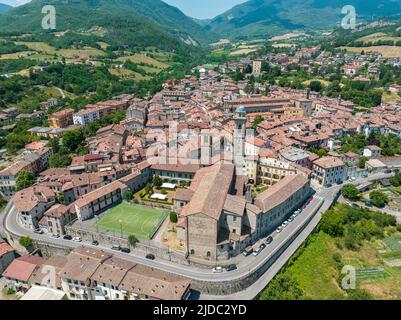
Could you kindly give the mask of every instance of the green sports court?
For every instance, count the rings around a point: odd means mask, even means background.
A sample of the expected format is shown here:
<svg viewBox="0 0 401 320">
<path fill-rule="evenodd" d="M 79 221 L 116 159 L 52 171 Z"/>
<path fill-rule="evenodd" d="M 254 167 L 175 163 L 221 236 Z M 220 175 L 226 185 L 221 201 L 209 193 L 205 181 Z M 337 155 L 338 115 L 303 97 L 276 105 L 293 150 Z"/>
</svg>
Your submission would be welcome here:
<svg viewBox="0 0 401 320">
<path fill-rule="evenodd" d="M 111 231 L 117 234 L 123 233 L 125 235 L 133 235 L 140 239 L 151 239 L 154 235 L 169 213 L 164 210 L 151 208 L 143 206 L 135 205 L 124 202 L 101 214 L 95 226 L 101 229 Z"/>
</svg>

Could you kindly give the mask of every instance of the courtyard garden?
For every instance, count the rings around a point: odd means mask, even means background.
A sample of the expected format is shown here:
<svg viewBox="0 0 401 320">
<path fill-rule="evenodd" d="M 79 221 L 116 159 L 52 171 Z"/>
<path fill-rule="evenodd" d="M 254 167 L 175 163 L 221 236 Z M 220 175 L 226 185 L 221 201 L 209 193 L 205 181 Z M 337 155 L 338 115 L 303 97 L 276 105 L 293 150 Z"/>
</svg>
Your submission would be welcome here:
<svg viewBox="0 0 401 320">
<path fill-rule="evenodd" d="M 186 188 L 188 183 L 182 182 L 178 184 L 171 183 L 171 181 L 166 179 L 164 180 L 156 175 L 151 182 L 146 185 L 143 189 L 138 192 L 134 194 L 134 202 L 139 203 L 146 204 L 146 202 L 151 203 L 155 203 L 172 206 L 176 191 L 177 188 Z"/>
</svg>

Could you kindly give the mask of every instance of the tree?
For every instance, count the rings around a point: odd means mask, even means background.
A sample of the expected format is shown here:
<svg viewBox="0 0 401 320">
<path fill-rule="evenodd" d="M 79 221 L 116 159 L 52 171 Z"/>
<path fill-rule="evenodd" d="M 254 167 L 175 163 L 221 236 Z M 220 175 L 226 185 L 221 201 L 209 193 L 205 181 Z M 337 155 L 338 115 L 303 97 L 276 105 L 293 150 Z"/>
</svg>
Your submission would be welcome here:
<svg viewBox="0 0 401 320">
<path fill-rule="evenodd" d="M 366 165 L 366 163 L 368 160 L 368 158 L 363 156 L 359 159 L 358 163 L 358 167 L 361 169 L 364 169 Z"/>
<path fill-rule="evenodd" d="M 311 81 L 309 87 L 312 91 L 319 92 L 323 89 L 322 85 L 320 81 Z"/>
<path fill-rule="evenodd" d="M 16 182 L 16 187 L 18 191 L 31 187 L 36 181 L 36 177 L 32 172 L 26 171 L 21 171 L 18 176 Z"/>
<path fill-rule="evenodd" d="M 63 203 L 64 201 L 64 195 L 62 193 L 58 192 L 56 194 L 56 201 L 59 203 Z"/>
<path fill-rule="evenodd" d="M 396 175 L 390 178 L 390 182 L 393 186 L 397 187 L 401 186 L 401 174 L 399 171 Z"/>
<path fill-rule="evenodd" d="M 59 138 L 55 137 L 57 138 L 53 138 L 49 140 L 48 146 L 51 148 L 52 148 L 53 154 L 58 153 L 60 149 L 60 142 Z"/>
<path fill-rule="evenodd" d="M 69 155 L 57 153 L 55 153 L 49 157 L 49 167 L 52 168 L 62 168 L 66 167 L 70 165 L 72 161 L 72 159 Z"/>
<path fill-rule="evenodd" d="M 338 212 L 334 210 L 329 210 L 323 214 L 319 229 L 320 230 L 327 234 L 332 236 L 333 237 L 339 237 L 343 235 L 344 233 L 344 229 L 343 225 L 344 223 L 342 215 Z"/>
<path fill-rule="evenodd" d="M 258 125 L 262 122 L 263 122 L 264 119 L 263 118 L 261 115 L 257 115 L 254 120 L 252 126 L 253 129 L 256 129 Z"/>
<path fill-rule="evenodd" d="M 131 246 L 135 246 L 139 241 L 135 235 L 129 235 L 128 240 L 128 241 Z"/>
<path fill-rule="evenodd" d="M 389 200 L 388 196 L 382 192 L 378 190 L 374 190 L 369 194 L 370 200 L 372 204 L 373 205 L 379 208 L 383 208 L 388 204 Z"/>
<path fill-rule="evenodd" d="M 152 184 L 148 183 L 145 188 L 145 190 L 144 190 L 147 195 L 152 195 L 153 193 L 153 189 Z"/>
<path fill-rule="evenodd" d="M 33 241 L 30 237 L 26 236 L 22 236 L 19 240 L 19 244 L 25 248 L 31 247 L 33 245 Z"/>
<path fill-rule="evenodd" d="M 85 138 L 85 136 L 83 130 L 79 129 L 75 130 L 74 130 L 66 132 L 63 137 L 62 141 L 62 145 L 70 152 L 75 152 L 76 149 L 84 142 Z"/>
<path fill-rule="evenodd" d="M 132 192 L 128 191 L 126 192 L 125 192 L 123 196 L 125 201 L 129 201 L 128 202 L 132 200 L 133 196 Z"/>
<path fill-rule="evenodd" d="M 162 178 L 160 176 L 156 175 L 153 179 L 153 186 L 157 187 L 158 188 L 162 186 L 163 182 Z"/>
<path fill-rule="evenodd" d="M 343 186 L 341 191 L 344 198 L 346 198 L 354 201 L 359 200 L 359 195 L 360 193 L 358 189 L 355 185 L 351 184 L 346 184 L 348 185 Z"/>
<path fill-rule="evenodd" d="M 303 293 L 296 280 L 289 275 L 285 274 L 278 274 L 270 283 L 263 293 L 261 295 L 261 300 L 296 300 L 302 298 Z"/>
<path fill-rule="evenodd" d="M 174 212 L 170 212 L 170 222 L 173 223 L 177 223 L 178 221 L 178 217 L 176 213 Z"/>
</svg>

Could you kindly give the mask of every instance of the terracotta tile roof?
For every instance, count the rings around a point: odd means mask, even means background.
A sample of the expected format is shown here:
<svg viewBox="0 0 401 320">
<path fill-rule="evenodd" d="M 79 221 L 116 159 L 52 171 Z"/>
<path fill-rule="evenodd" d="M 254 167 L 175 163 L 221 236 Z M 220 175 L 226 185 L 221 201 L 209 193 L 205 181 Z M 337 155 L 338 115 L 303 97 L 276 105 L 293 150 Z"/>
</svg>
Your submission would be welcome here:
<svg viewBox="0 0 401 320">
<path fill-rule="evenodd" d="M 0 258 L 6 254 L 10 252 L 13 252 L 14 250 L 10 245 L 5 242 L 0 242 Z"/>
<path fill-rule="evenodd" d="M 119 286 L 120 290 L 124 290 L 130 292 L 147 295 L 151 297 L 163 300 L 181 300 L 190 286 L 190 280 L 186 278 L 148 267 L 140 265 L 137 265 L 128 272 Z"/>
<path fill-rule="evenodd" d="M 55 195 L 54 191 L 47 187 L 41 186 L 35 186 L 28 188 L 18 192 L 13 196 L 12 200 L 16 209 L 20 212 L 29 212 L 34 208 L 40 203 L 46 203 L 54 199 Z"/>
<path fill-rule="evenodd" d="M 296 192 L 302 188 L 310 182 L 306 176 L 302 174 L 297 174 L 288 176 L 278 182 L 265 191 L 256 196 L 255 205 L 259 207 L 263 212 L 267 212 L 279 205 L 283 203 Z"/>
<path fill-rule="evenodd" d="M 188 205 L 184 207 L 182 214 L 187 216 L 193 214 L 202 213 L 216 220 L 219 220 L 222 210 L 224 206 L 226 197 L 229 192 L 233 178 L 234 172 L 234 165 L 230 164 L 224 164 L 221 162 L 212 166 L 199 170 L 196 175 L 191 185 L 191 189 L 194 190 L 194 194 Z"/>
<path fill-rule="evenodd" d="M 318 166 L 326 169 L 333 168 L 345 165 L 343 161 L 340 159 L 336 157 L 325 156 L 327 157 L 323 157 L 315 161 L 314 160 L 314 164 Z"/>
<path fill-rule="evenodd" d="M 224 205 L 223 209 L 226 211 L 231 212 L 237 214 L 241 216 L 243 215 L 245 210 L 246 202 L 245 198 L 242 198 L 238 196 L 231 195 L 227 195 Z"/>
<path fill-rule="evenodd" d="M 75 203 L 74 203 L 76 207 L 80 208 L 87 205 L 96 200 L 113 192 L 113 191 L 120 190 L 127 188 L 127 185 L 126 185 L 120 181 L 114 181 L 114 182 L 95 190 L 87 194 L 81 198 L 75 201 Z"/>
<path fill-rule="evenodd" d="M 30 277 L 37 266 L 43 264 L 47 261 L 42 258 L 34 256 L 22 256 L 22 257 L 15 259 L 2 274 L 3 277 L 11 279 L 15 279 L 23 282 L 27 282 Z"/>
<path fill-rule="evenodd" d="M 112 285 L 118 287 L 125 276 L 129 270 L 130 270 L 137 265 L 132 262 L 115 257 L 110 257 L 112 258 L 108 259 L 101 264 L 92 276 L 91 279 L 99 282 Z"/>
<path fill-rule="evenodd" d="M 69 210 L 69 207 L 61 204 L 54 204 L 49 210 L 45 212 L 45 216 L 59 218 L 67 214 Z"/>
<path fill-rule="evenodd" d="M 191 200 L 194 193 L 191 189 L 186 189 L 178 188 L 176 191 L 174 199 L 179 200 L 185 201 L 188 202 Z"/>
</svg>

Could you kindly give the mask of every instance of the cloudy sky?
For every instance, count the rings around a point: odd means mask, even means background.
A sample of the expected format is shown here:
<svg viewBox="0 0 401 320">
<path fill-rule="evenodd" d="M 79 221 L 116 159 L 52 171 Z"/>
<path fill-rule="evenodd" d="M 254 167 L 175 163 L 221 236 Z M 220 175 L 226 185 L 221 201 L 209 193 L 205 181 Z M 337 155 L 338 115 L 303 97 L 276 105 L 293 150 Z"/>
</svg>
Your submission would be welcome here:
<svg viewBox="0 0 401 320">
<path fill-rule="evenodd" d="M 189 16 L 201 19 L 212 18 L 220 14 L 229 9 L 235 5 L 247 1 L 245 0 L 163 0 L 172 5 L 177 7 Z M 23 4 L 28 2 L 31 0 L 0 0 L 0 3 L 5 3 L 14 6 Z"/>
</svg>

